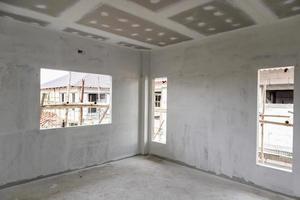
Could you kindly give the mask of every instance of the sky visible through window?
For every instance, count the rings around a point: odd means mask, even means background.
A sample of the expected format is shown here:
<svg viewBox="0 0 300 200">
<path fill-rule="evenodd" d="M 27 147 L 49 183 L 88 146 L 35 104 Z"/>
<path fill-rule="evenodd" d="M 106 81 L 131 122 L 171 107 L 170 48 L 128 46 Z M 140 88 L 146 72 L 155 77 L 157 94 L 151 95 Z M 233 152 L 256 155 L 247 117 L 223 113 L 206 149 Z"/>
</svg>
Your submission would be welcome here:
<svg viewBox="0 0 300 200">
<path fill-rule="evenodd" d="M 44 69 L 41 69 L 41 73 L 40 82 L 42 84 L 53 80 L 66 75 L 70 72 L 66 71 L 60 70 Z"/>
</svg>

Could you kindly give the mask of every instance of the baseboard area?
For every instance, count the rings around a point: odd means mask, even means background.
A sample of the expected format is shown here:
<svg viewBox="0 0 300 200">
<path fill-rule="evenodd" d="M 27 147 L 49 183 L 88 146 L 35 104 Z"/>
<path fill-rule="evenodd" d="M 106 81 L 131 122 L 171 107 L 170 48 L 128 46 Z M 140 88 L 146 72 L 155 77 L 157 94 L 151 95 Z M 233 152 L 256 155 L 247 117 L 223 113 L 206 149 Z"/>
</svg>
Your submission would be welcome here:
<svg viewBox="0 0 300 200">
<path fill-rule="evenodd" d="M 227 179 L 227 180 L 242 184 L 258 189 L 273 193 L 281 196 L 286 197 L 297 200 L 300 200 L 300 197 L 293 196 L 282 193 L 268 189 L 250 182 L 243 181 L 243 179 L 231 177 L 227 176 L 223 174 L 217 174 L 213 172 L 203 170 L 187 164 L 183 162 L 164 157 L 154 154 L 133 154 L 135 155 L 130 155 L 115 159 L 94 165 L 88 166 L 81 168 L 63 171 L 58 173 L 41 176 L 31 179 L 24 180 L 13 182 L 0 186 L 0 190 L 32 182 L 44 179 L 51 178 L 55 178 L 53 177 L 64 175 L 94 168 L 103 166 L 104 165 L 118 161 L 137 156 L 141 156 L 150 157 L 164 161 L 172 162 L 172 163 L 186 167 L 215 176 L 221 178 Z"/>
<path fill-rule="evenodd" d="M 262 190 L 276 194 L 286 197 L 291 198 L 296 200 L 300 200 L 300 197 L 289 195 L 276 191 L 260 186 L 252 182 L 244 181 L 246 180 L 236 177 L 230 177 L 226 175 L 222 174 L 217 174 L 211 171 L 207 171 L 202 169 L 197 168 L 194 166 L 188 165 L 188 164 L 181 161 L 176 160 L 165 157 L 159 155 L 153 154 L 148 154 L 148 156 L 156 157 L 156 158 L 167 161 L 183 166 L 197 170 L 211 175 L 226 179 L 232 181 L 242 184 Z"/>
<path fill-rule="evenodd" d="M 32 182 L 39 180 L 50 178 L 54 178 L 53 177 L 67 174 L 89 169 L 102 166 L 103 165 L 114 162 L 122 160 L 136 156 L 138 156 L 141 154 L 132 154 L 134 155 L 130 155 L 110 160 L 105 162 L 87 166 L 85 167 L 74 169 L 64 171 L 47 175 L 44 175 L 40 176 L 30 179 L 21 180 L 8 183 L 4 184 L 5 185 L 0 185 L 0 190 L 24 184 Z"/>
</svg>

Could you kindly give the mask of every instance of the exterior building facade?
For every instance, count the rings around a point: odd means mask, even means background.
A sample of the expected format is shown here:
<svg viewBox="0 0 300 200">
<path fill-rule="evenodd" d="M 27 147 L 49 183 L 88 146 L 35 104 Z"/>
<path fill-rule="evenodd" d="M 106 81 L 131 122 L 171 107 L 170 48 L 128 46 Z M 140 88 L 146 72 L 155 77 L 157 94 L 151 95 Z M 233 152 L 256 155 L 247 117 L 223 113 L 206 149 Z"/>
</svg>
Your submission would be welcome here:
<svg viewBox="0 0 300 200">
<path fill-rule="evenodd" d="M 46 108 L 43 108 L 41 114 L 41 128 L 52 128 L 85 125 L 91 125 L 103 123 L 110 123 L 111 108 L 111 80 L 110 76 L 72 72 L 70 74 L 59 78 L 41 85 L 41 105 L 47 105 Z M 69 106 L 76 104 L 90 104 L 101 105 L 104 107 L 76 107 L 68 108 Z M 61 104 L 65 105 L 65 109 L 60 107 L 56 109 L 55 105 L 61 105 Z M 52 106 L 54 108 L 47 109 Z M 102 117 L 103 113 L 106 116 Z"/>
</svg>

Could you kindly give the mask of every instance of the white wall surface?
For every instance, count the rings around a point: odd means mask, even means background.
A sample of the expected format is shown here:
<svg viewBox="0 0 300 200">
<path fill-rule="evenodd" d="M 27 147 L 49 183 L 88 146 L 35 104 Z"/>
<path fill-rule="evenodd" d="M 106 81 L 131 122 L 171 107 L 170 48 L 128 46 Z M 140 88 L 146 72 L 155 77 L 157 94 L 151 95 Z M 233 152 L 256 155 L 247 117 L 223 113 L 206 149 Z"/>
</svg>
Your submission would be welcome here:
<svg viewBox="0 0 300 200">
<path fill-rule="evenodd" d="M 279 192 L 294 196 L 300 196 L 300 114 L 300 68 L 299 64 L 300 58 L 300 18 L 296 17 L 273 24 L 261 27 L 255 27 L 238 31 L 215 36 L 196 42 L 154 51 L 151 58 L 151 78 L 167 76 L 168 82 L 167 145 L 151 142 L 150 147 L 151 153 L 186 163 L 200 169 L 227 176 L 241 181 L 250 183 Z M 272 169 L 256 165 L 257 98 L 257 69 L 265 67 L 273 67 L 295 65 L 295 116 L 294 139 L 294 167 L 292 173 Z"/>
<path fill-rule="evenodd" d="M 111 46 L 92 40 L 37 28 L 8 20 L 0 19 L 0 185 L 65 171 L 67 170 L 85 167 L 111 160 L 134 155 L 138 153 L 138 118 L 139 96 L 139 84 L 141 60 L 141 56 L 139 52 Z M 40 68 L 51 68 L 111 75 L 113 80 L 112 87 L 112 124 L 60 129 L 39 130 Z M 86 53 L 80 56 L 77 52 L 78 47 Z"/>
</svg>

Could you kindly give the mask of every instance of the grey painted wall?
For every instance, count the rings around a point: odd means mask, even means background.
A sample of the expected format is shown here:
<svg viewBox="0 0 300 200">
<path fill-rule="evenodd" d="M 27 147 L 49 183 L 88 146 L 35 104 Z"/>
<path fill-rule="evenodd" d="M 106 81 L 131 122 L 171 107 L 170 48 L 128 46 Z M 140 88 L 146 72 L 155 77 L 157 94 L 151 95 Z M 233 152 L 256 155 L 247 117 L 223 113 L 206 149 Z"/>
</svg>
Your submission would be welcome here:
<svg viewBox="0 0 300 200">
<path fill-rule="evenodd" d="M 299 64 L 300 58 L 300 18 L 298 17 L 267 26 L 251 28 L 216 36 L 206 39 L 177 47 L 172 47 L 161 50 L 153 51 L 151 59 L 151 78 L 168 76 L 168 98 L 167 141 L 166 145 L 151 142 L 150 147 L 151 153 L 183 162 L 198 168 L 256 184 L 269 189 L 294 196 L 300 196 L 300 114 L 300 68 Z M 272 169 L 256 165 L 256 124 L 257 72 L 259 68 L 268 67 L 285 66 L 288 65 L 296 65 L 295 113 L 294 142 L 294 168 L 292 173 Z"/>
<path fill-rule="evenodd" d="M 139 150 L 138 139 L 139 80 L 140 76 L 141 56 L 137 51 L 105 45 L 96 41 L 36 28 L 9 20 L 0 19 L 0 185 L 41 176 L 101 163 L 107 161 L 137 154 Z M 113 94 L 112 99 L 112 124 L 85 127 L 45 130 L 39 130 L 39 75 L 41 67 L 106 74 L 112 75 L 113 80 L 112 87 Z M 82 49 L 87 53 L 84 55 L 77 55 L 77 47 Z"/>
<path fill-rule="evenodd" d="M 300 113 L 300 71 L 299 67 L 300 57 L 299 39 L 300 29 L 300 17 L 272 25 L 247 29 L 210 38 L 178 47 L 172 47 L 154 51 L 150 59 L 146 53 L 142 56 L 138 52 L 102 44 L 97 42 L 37 28 L 22 24 L 0 19 L 0 185 L 12 182 L 102 163 L 110 160 L 137 154 L 140 148 L 141 152 L 147 152 L 147 93 L 142 91 L 148 88 L 149 62 L 150 64 L 150 78 L 168 76 L 168 132 L 166 145 L 150 143 L 150 152 L 159 155 L 184 162 L 197 168 L 241 179 L 283 193 L 300 196 L 300 121 L 297 113 Z M 107 125 L 46 130 L 39 131 L 39 71 L 41 67 L 108 74 L 113 76 L 112 125 Z M 294 168 L 292 173 L 284 172 L 255 165 L 256 141 L 256 95 L 257 69 L 263 67 L 285 66 L 283 65 L 296 65 L 294 152 Z M 86 55 L 77 55 L 77 47 L 86 50 Z M 139 139 L 138 130 L 143 134 Z M 139 105 L 139 98 L 143 103 Z M 144 70 L 139 69 L 144 65 Z"/>
</svg>

